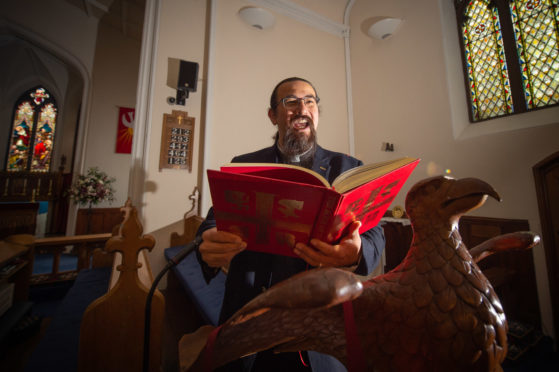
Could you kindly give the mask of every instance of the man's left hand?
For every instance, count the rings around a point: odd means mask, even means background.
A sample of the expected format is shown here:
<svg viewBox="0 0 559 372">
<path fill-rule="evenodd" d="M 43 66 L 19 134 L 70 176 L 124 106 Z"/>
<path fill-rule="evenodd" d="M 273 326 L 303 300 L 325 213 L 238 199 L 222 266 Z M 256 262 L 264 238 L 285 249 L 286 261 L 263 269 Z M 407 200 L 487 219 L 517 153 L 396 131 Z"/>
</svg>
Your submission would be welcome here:
<svg viewBox="0 0 559 372">
<path fill-rule="evenodd" d="M 318 267 L 341 267 L 355 265 L 357 264 L 360 256 L 361 244 L 361 238 L 359 234 L 359 229 L 362 222 L 356 221 L 350 225 L 349 233 L 340 240 L 339 244 L 332 245 L 318 239 L 311 239 L 310 246 L 303 243 L 297 243 L 293 251 L 309 264 Z"/>
</svg>

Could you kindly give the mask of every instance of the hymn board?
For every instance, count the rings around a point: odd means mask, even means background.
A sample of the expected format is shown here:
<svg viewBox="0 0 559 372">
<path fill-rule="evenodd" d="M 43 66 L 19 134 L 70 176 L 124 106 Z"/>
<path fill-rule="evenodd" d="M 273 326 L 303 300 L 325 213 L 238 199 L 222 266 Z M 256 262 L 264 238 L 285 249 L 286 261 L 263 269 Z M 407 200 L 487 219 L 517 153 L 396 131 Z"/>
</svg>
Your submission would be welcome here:
<svg viewBox="0 0 559 372">
<path fill-rule="evenodd" d="M 185 169 L 192 170 L 192 154 L 194 138 L 194 132 L 195 118 L 189 117 L 187 112 L 183 111 L 173 110 L 171 114 L 164 114 L 162 132 L 162 137 L 159 168 L 160 170 L 165 168 L 176 169 Z"/>
</svg>

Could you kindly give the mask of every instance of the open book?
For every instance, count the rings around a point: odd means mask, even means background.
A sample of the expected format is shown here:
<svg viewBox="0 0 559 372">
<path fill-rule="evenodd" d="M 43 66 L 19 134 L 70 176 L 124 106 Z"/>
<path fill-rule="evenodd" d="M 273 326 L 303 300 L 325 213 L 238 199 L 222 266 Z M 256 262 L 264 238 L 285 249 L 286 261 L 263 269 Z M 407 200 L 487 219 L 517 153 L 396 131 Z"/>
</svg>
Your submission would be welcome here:
<svg viewBox="0 0 559 372">
<path fill-rule="evenodd" d="M 221 171 L 207 170 L 214 211 L 218 229 L 234 233 L 242 237 L 247 243 L 247 249 L 263 252 L 298 257 L 292 250 L 297 242 L 308 243 L 311 238 L 316 238 L 333 244 L 346 234 L 350 224 L 354 221 L 361 220 L 360 234 L 377 224 L 419 161 L 419 159 L 406 157 L 390 161 L 360 166 L 340 174 L 331 185 L 320 174 L 305 168 L 286 164 L 250 163 L 231 163 L 221 167 Z"/>
</svg>

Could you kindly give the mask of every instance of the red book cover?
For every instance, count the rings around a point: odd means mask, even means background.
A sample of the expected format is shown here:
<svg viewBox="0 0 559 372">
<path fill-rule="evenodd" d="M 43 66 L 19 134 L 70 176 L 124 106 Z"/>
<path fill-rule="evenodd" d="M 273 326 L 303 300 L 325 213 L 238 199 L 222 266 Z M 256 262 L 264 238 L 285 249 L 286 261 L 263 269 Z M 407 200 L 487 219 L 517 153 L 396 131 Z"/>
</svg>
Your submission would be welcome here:
<svg viewBox="0 0 559 372">
<path fill-rule="evenodd" d="M 376 225 L 419 161 L 413 158 L 403 158 L 392 161 L 355 168 L 339 176 L 334 182 L 332 186 L 319 174 L 305 168 L 282 164 L 258 164 L 236 163 L 221 167 L 221 171 L 207 170 L 217 228 L 237 234 L 247 242 L 247 249 L 263 252 L 298 257 L 292 252 L 296 242 L 308 243 L 312 237 L 332 243 L 341 238 L 351 222 L 358 220 L 362 222 L 361 233 Z"/>
</svg>

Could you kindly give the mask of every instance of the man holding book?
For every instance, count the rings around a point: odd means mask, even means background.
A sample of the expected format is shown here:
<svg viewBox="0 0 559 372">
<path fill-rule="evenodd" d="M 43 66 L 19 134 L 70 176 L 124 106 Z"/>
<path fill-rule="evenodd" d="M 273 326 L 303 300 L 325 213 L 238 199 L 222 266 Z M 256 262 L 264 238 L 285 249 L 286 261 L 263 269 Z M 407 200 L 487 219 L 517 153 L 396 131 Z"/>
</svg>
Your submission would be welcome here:
<svg viewBox="0 0 559 372">
<path fill-rule="evenodd" d="M 332 244 L 312 238 L 309 244 L 298 242 L 293 249 L 298 258 L 254 252 L 238 235 L 217 230 L 212 208 L 198 232 L 204 239 L 196 253 L 207 281 L 217 274 L 220 267 L 228 267 L 225 295 L 220 316 L 220 323 L 225 321 L 246 303 L 271 286 L 299 272 L 316 267 L 337 267 L 346 268 L 360 275 L 368 275 L 377 266 L 384 248 L 384 236 L 382 228 L 378 226 L 359 234 L 360 221 L 351 223 L 347 234 L 338 241 Z M 278 127 L 274 145 L 255 152 L 235 157 L 233 163 L 282 163 L 299 165 L 317 172 L 331 182 L 344 171 L 362 165 L 361 161 L 349 156 L 324 149 L 317 144 L 317 131 L 319 119 L 319 99 L 316 90 L 309 81 L 299 78 L 289 78 L 278 83 L 271 96 L 268 115 L 273 125 Z M 247 357 L 224 367 L 228 370 L 313 370 L 332 370 L 343 365 L 332 357 L 313 352 L 307 352 L 310 363 L 299 361 L 303 356 L 293 353 L 272 354 L 264 351 L 255 357 Z"/>
</svg>

